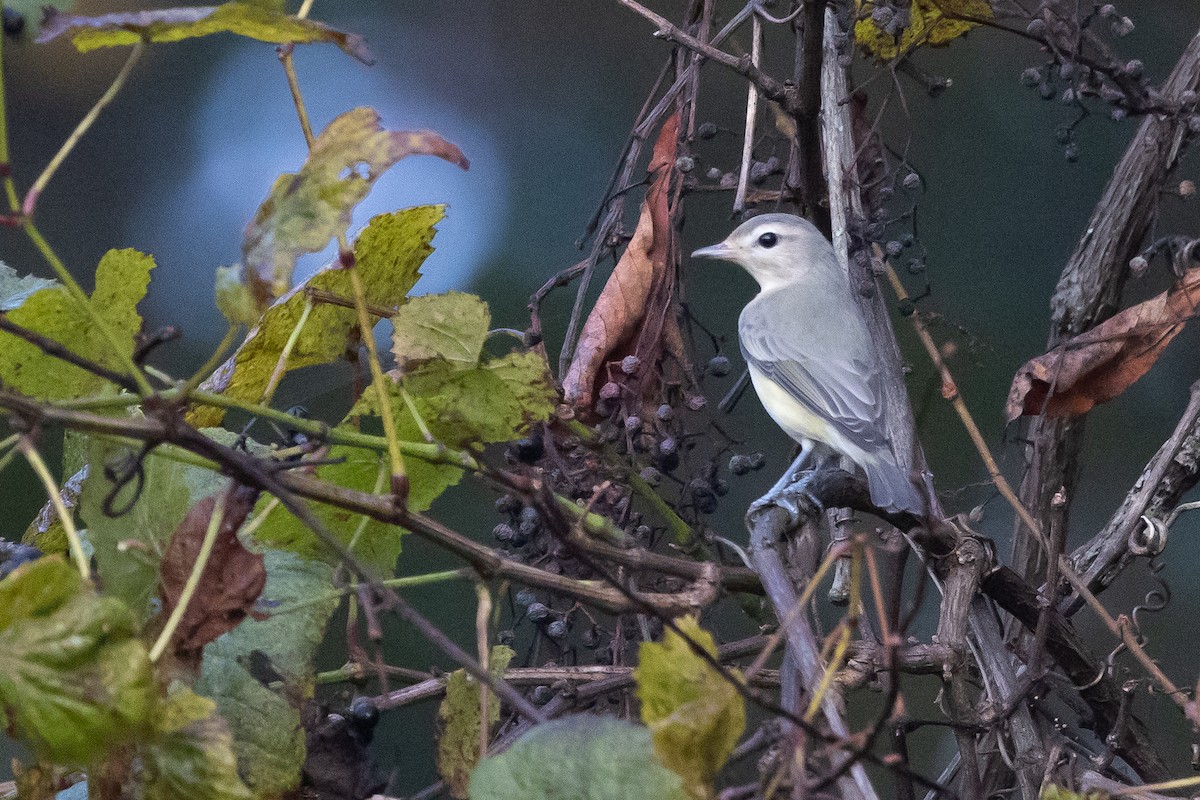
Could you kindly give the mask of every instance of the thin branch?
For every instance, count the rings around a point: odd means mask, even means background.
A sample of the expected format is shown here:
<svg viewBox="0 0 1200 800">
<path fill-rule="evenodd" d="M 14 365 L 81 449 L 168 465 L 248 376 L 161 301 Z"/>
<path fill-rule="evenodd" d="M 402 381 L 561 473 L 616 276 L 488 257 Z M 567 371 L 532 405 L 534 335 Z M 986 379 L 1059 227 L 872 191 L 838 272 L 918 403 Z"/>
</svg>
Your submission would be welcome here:
<svg viewBox="0 0 1200 800">
<path fill-rule="evenodd" d="M 137 392 L 138 383 L 128 376 L 110 369 L 99 363 L 79 355 L 56 341 L 11 321 L 5 312 L 0 312 L 0 330 L 10 333 L 37 347 L 48 355 L 88 371 L 130 392 Z"/>
<path fill-rule="evenodd" d="M 678 44 L 713 61 L 731 69 L 749 80 L 761 90 L 764 96 L 780 104 L 790 114 L 796 113 L 795 89 L 762 72 L 752 61 L 749 55 L 738 58 L 697 39 L 682 30 L 665 18 L 642 5 L 635 0 L 616 0 L 621 4 L 658 26 L 655 36 Z"/>
<path fill-rule="evenodd" d="M 143 54 L 147 43 L 143 40 L 139 40 L 132 46 L 129 56 L 109 87 L 88 112 L 53 157 L 32 185 L 26 194 L 21 212 L 27 217 L 32 216 L 40 196 L 60 166 L 97 119 L 102 111 L 110 104 L 125 84 L 132 70 Z"/>
</svg>

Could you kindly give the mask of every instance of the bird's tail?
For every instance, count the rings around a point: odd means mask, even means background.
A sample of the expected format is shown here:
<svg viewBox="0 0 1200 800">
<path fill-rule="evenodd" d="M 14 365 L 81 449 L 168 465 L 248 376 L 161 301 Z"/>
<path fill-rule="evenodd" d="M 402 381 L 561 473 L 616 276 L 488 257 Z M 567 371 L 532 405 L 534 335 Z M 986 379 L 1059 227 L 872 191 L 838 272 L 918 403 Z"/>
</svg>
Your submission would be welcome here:
<svg viewBox="0 0 1200 800">
<path fill-rule="evenodd" d="M 872 502 L 877 506 L 888 511 L 899 512 L 905 511 L 922 518 L 929 514 L 929 505 L 926 499 L 906 473 L 889 455 L 883 457 L 863 460 L 861 465 L 866 473 Z"/>
</svg>

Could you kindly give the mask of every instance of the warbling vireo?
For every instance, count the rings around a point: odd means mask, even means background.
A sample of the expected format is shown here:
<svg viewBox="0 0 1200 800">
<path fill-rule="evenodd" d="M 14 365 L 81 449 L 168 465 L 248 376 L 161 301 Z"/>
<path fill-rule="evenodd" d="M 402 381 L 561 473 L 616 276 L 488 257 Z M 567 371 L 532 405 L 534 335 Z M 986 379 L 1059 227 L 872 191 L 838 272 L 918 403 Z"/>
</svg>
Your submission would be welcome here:
<svg viewBox="0 0 1200 800">
<path fill-rule="evenodd" d="M 775 213 L 757 216 L 740 225 L 721 243 L 696 250 L 691 256 L 727 260 L 742 266 L 758 283 L 762 291 L 741 311 L 738 329 L 740 344 L 754 386 L 765 409 L 782 429 L 802 446 L 801 455 L 788 474 L 788 481 L 811 459 L 818 466 L 832 455 L 842 456 L 865 472 L 873 504 L 883 509 L 926 515 L 927 505 L 894 452 L 886 430 L 882 372 L 865 319 L 853 299 L 848 276 L 839 265 L 830 242 L 809 221 L 794 215 Z"/>
</svg>

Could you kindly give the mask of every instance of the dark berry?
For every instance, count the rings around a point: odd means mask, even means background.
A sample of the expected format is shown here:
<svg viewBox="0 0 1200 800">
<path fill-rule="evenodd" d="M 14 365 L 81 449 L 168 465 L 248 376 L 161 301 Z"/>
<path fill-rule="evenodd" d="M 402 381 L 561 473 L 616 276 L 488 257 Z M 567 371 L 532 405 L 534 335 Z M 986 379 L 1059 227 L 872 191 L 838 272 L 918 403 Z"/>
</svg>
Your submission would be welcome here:
<svg viewBox="0 0 1200 800">
<path fill-rule="evenodd" d="M 493 528 L 492 535 L 497 541 L 504 542 L 511 542 L 515 535 L 515 532 L 512 526 L 506 523 L 500 523 Z"/>
<path fill-rule="evenodd" d="M 704 122 L 698 127 L 697 132 L 701 139 L 711 139 L 717 135 L 718 129 L 714 123 L 710 122 Z"/>
<path fill-rule="evenodd" d="M 614 399 L 619 398 L 621 391 L 619 384 L 610 381 L 604 384 L 601 388 L 599 394 L 602 399 Z"/>
<path fill-rule="evenodd" d="M 705 397 L 701 395 L 692 395 L 687 397 L 686 401 L 687 407 L 693 411 L 699 411 L 705 408 L 707 404 L 707 401 Z"/>
<path fill-rule="evenodd" d="M 370 698 L 359 696 L 352 701 L 348 710 L 348 717 L 356 727 L 369 729 L 376 726 L 380 718 L 380 710 Z"/>
<path fill-rule="evenodd" d="M 22 33 L 25 26 L 25 16 L 16 10 L 6 6 L 3 8 L 2 25 L 4 33 L 14 37 Z"/>
<path fill-rule="evenodd" d="M 537 601 L 537 592 L 527 588 L 517 592 L 515 596 L 515 601 L 518 606 L 524 607 L 528 607 Z"/>
<path fill-rule="evenodd" d="M 661 404 L 656 411 L 656 418 L 663 422 L 667 422 L 674 418 L 674 413 L 672 407 L 667 404 Z"/>
<path fill-rule="evenodd" d="M 584 646 L 590 649 L 598 646 L 600 638 L 600 632 L 598 626 L 592 625 L 583 632 L 581 636 L 581 641 Z"/>
<path fill-rule="evenodd" d="M 542 436 L 539 432 L 528 437 L 518 440 L 515 444 L 515 450 L 517 458 L 522 462 L 531 464 L 539 460 L 544 454 L 544 444 Z"/>
<path fill-rule="evenodd" d="M 750 453 L 748 457 L 750 460 L 750 468 L 756 471 L 762 469 L 766 464 L 766 456 L 760 451 L 755 451 L 757 452 Z"/>
<path fill-rule="evenodd" d="M 566 636 L 568 632 L 568 625 L 566 621 L 562 619 L 557 619 L 546 626 L 546 634 L 554 639 L 560 639 Z"/>
<path fill-rule="evenodd" d="M 623 358 L 621 362 L 621 369 L 624 374 L 631 375 L 637 372 L 641 364 L 641 359 L 634 355 L 630 355 Z"/>
<path fill-rule="evenodd" d="M 552 616 L 551 610 L 544 604 L 540 602 L 534 602 L 529 605 L 527 611 L 528 618 L 535 623 L 539 623 L 548 619 Z"/>
<path fill-rule="evenodd" d="M 733 455 L 729 462 L 729 469 L 735 475 L 744 475 L 751 471 L 751 461 L 748 456 L 740 454 Z"/>
<path fill-rule="evenodd" d="M 644 467 L 639 474 L 642 480 L 652 487 L 656 487 L 661 484 L 662 478 L 662 473 L 657 469 L 653 467 Z"/>
<path fill-rule="evenodd" d="M 717 355 L 710 359 L 707 366 L 707 371 L 711 374 L 717 377 L 722 377 L 729 374 L 731 367 L 729 359 L 721 355 Z"/>
<path fill-rule="evenodd" d="M 538 522 L 531 520 L 522 520 L 513 533 L 509 541 L 515 547 L 521 547 L 528 543 L 536 534 L 538 530 Z"/>
</svg>

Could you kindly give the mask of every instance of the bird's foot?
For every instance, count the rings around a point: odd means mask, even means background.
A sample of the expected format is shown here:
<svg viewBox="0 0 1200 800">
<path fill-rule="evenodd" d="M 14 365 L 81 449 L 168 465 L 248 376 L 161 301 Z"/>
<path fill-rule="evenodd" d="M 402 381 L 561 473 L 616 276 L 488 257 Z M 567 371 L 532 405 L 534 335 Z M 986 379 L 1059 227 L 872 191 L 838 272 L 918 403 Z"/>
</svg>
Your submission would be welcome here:
<svg viewBox="0 0 1200 800">
<path fill-rule="evenodd" d="M 768 493 L 751 504 L 745 515 L 748 522 L 756 513 L 769 507 L 776 507 L 785 510 L 788 514 L 789 527 L 798 526 L 803 519 L 815 517 L 824 512 L 824 504 L 807 488 L 816 474 L 816 470 L 807 470 L 799 475 L 796 480 L 782 487 L 775 487 Z"/>
</svg>

